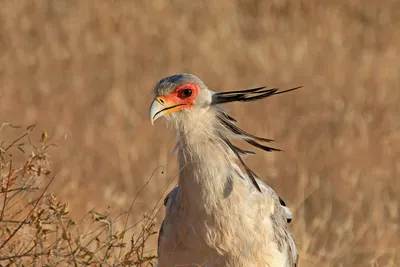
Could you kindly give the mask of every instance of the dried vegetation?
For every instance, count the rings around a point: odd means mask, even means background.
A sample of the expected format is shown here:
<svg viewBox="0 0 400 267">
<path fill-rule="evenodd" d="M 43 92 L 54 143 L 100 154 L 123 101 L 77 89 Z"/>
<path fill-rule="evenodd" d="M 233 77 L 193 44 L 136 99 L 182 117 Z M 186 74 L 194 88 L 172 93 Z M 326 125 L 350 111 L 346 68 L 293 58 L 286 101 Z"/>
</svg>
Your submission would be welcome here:
<svg viewBox="0 0 400 267">
<path fill-rule="evenodd" d="M 122 214 L 114 218 L 106 211 L 101 213 L 93 209 L 87 213 L 82 220 L 77 223 L 69 214 L 69 208 L 67 204 L 58 200 L 55 194 L 49 191 L 49 186 L 54 182 L 56 178 L 50 169 L 50 157 L 47 151 L 57 144 L 49 142 L 47 133 L 43 131 L 38 147 L 33 144 L 31 138 L 31 133 L 36 126 L 31 124 L 21 136 L 10 142 L 2 141 L 0 148 L 0 177 L 2 204 L 0 208 L 0 262 L 5 265 L 28 266 L 67 266 L 102 265 L 125 266 L 153 266 L 152 260 L 156 257 L 145 251 L 145 246 L 149 237 L 155 234 L 154 227 L 154 217 L 150 214 L 145 216 L 135 225 L 128 225 L 129 212 Z M 13 161 L 13 153 L 21 152 L 27 155 L 25 163 Z M 0 135 L 7 127 L 20 128 L 8 123 L 3 123 L 0 129 Z M 138 224 L 141 229 L 137 235 L 133 235 L 132 231 Z M 26 153 L 25 149 L 32 149 L 31 153 Z"/>
</svg>

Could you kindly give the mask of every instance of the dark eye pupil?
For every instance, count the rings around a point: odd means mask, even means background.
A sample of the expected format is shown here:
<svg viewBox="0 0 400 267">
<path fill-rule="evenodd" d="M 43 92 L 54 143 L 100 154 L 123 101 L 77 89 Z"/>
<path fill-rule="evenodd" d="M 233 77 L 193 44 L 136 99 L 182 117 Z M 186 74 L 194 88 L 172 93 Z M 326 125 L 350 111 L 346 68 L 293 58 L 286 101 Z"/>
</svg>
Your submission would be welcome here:
<svg viewBox="0 0 400 267">
<path fill-rule="evenodd" d="M 184 98 L 187 98 L 191 96 L 192 94 L 192 90 L 190 89 L 184 89 L 180 92 L 180 96 Z"/>
</svg>

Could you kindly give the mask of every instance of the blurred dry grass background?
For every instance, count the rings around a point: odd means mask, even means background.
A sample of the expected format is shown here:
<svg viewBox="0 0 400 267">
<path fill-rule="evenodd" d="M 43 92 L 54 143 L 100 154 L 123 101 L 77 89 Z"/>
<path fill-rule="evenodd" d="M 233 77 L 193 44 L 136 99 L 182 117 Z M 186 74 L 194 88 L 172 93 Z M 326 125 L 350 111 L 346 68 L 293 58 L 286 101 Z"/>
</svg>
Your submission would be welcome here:
<svg viewBox="0 0 400 267">
<path fill-rule="evenodd" d="M 294 211 L 293 231 L 301 252 L 300 266 L 400 266 L 400 207 L 398 195 L 400 184 L 400 1 L 301 0 L 297 1 L 282 0 L 266 1 L 251 0 L 190 2 L 178 0 L 168 1 L 48 0 L 26 1 L 0 1 L 0 121 L 23 125 L 38 122 L 38 128 L 46 130 L 58 146 L 49 152 L 56 178 L 50 189 L 68 203 L 73 216 L 78 218 L 94 207 L 118 213 L 128 209 L 133 198 L 155 170 L 153 177 L 134 205 L 132 218 L 136 220 L 154 207 L 166 188 L 176 184 L 175 158 L 171 153 L 174 143 L 172 132 L 159 122 L 152 128 L 148 118 L 148 107 L 152 98 L 152 86 L 162 77 L 181 72 L 195 73 L 213 90 L 220 91 L 266 85 L 283 88 L 304 84 L 304 89 L 252 104 L 232 105 L 228 108 L 246 130 L 277 140 L 276 145 L 285 152 L 259 155 L 248 159 L 253 169 L 283 197 Z M 17 135 L 15 130 L 1 131 L 1 140 L 9 140 Z"/>
</svg>

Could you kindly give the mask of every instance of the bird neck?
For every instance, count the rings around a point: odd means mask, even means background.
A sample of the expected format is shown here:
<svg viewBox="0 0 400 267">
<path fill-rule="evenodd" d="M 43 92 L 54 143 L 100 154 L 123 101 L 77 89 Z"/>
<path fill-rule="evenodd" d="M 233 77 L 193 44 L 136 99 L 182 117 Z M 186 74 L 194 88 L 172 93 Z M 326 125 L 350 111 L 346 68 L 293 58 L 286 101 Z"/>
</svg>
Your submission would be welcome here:
<svg viewBox="0 0 400 267">
<path fill-rule="evenodd" d="M 209 110 L 197 117 L 186 118 L 185 123 L 175 126 L 179 137 L 178 150 L 179 183 L 182 205 L 195 212 L 196 208 L 210 208 L 227 195 L 232 186 L 232 166 L 234 161 L 232 152 L 220 138 L 217 131 L 218 123 L 212 110 Z"/>
</svg>

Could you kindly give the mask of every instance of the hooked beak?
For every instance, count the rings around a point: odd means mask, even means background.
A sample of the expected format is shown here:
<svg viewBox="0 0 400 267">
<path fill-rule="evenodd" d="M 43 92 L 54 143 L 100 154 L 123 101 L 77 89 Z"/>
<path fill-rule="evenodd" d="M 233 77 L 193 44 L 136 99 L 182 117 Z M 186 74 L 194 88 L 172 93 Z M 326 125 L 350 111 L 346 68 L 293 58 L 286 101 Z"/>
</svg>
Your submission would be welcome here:
<svg viewBox="0 0 400 267">
<path fill-rule="evenodd" d="M 175 112 L 181 110 L 184 105 L 185 107 L 185 104 L 179 104 L 169 103 L 161 97 L 157 97 L 152 103 L 150 107 L 150 118 L 152 125 L 154 125 L 154 121 L 161 117 L 173 112 Z"/>
</svg>

